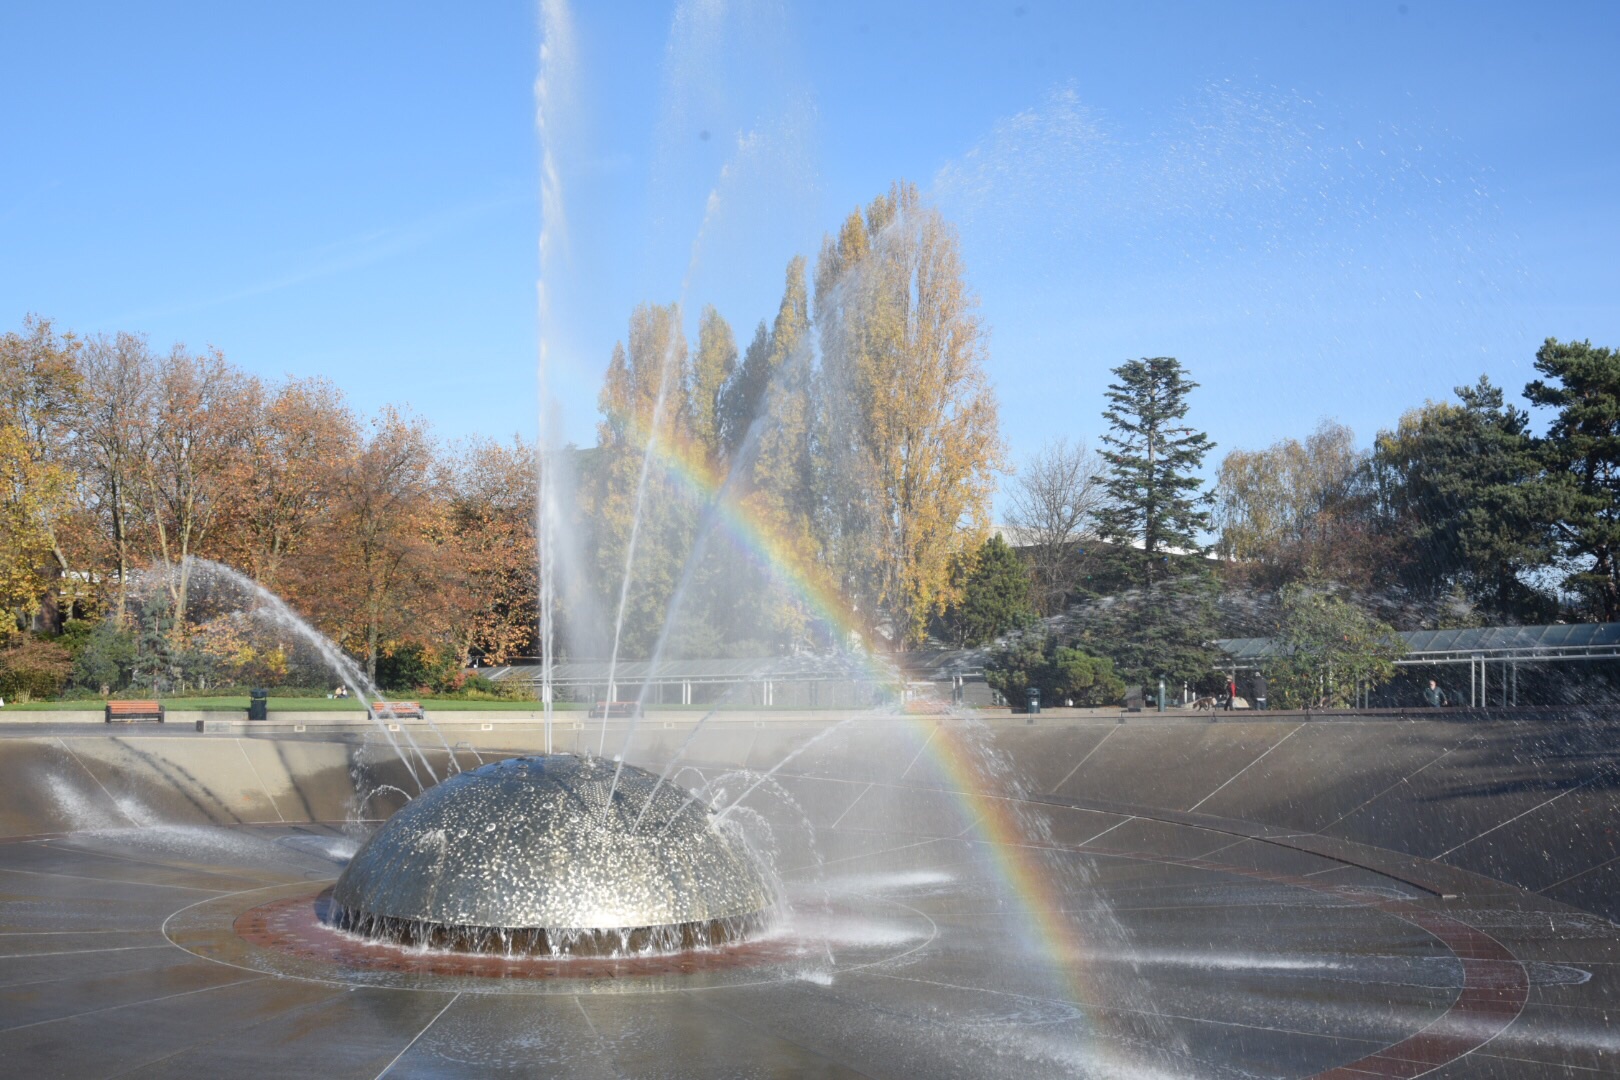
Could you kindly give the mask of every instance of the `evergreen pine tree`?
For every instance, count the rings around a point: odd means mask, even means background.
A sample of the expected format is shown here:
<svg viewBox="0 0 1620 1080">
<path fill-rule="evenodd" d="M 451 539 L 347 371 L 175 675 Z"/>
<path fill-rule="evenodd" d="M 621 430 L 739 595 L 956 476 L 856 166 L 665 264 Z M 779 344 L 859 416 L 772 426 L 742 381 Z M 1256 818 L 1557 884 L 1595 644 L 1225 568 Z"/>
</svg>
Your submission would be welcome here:
<svg viewBox="0 0 1620 1080">
<path fill-rule="evenodd" d="M 960 649 L 980 645 L 1031 623 L 1035 618 L 1030 599 L 1031 582 L 1028 564 L 998 535 L 992 535 L 971 558 L 962 560 L 958 568 L 960 599 L 948 607 L 941 621 L 950 641 Z"/>
<path fill-rule="evenodd" d="M 1552 537 L 1573 567 L 1564 587 L 1586 601 L 1590 615 L 1604 621 L 1620 620 L 1620 351 L 1590 345 L 1590 341 L 1562 342 L 1548 338 L 1536 355 L 1535 368 L 1545 377 L 1527 385 L 1525 395 L 1534 405 L 1557 410 L 1539 447 L 1546 475 L 1542 520 L 1553 522 Z"/>
<path fill-rule="evenodd" d="M 1522 572 L 1551 561 L 1550 539 L 1542 522 L 1557 519 L 1545 512 L 1547 486 L 1539 482 L 1536 449 L 1526 412 L 1505 404 L 1503 392 L 1482 376 L 1477 385 L 1456 387 L 1459 404 L 1432 402 L 1403 416 L 1394 432 L 1380 432 L 1371 464 L 1378 491 L 1393 520 L 1391 532 L 1405 541 L 1408 585 L 1414 595 L 1457 601 L 1465 608 L 1478 607 L 1490 621 L 1548 621 L 1557 613 L 1554 600 L 1526 582 Z"/>
<path fill-rule="evenodd" d="M 1209 671 L 1209 655 L 1203 643 L 1212 636 L 1213 576 L 1201 560 L 1185 566 L 1184 557 L 1205 552 L 1198 533 L 1210 527 L 1209 496 L 1201 494 L 1198 473 L 1204 454 L 1214 447 L 1206 435 L 1185 424 L 1189 392 L 1196 387 L 1173 357 L 1131 360 L 1113 370 L 1118 381 L 1108 387 L 1109 406 L 1103 413 L 1111 428 L 1102 438 L 1107 506 L 1096 514 L 1100 538 L 1115 543 L 1124 578 L 1143 587 L 1071 621 L 1070 631 L 1078 633 L 1081 646 L 1109 656 L 1129 681 L 1148 684 L 1160 676 L 1172 682 L 1195 682 Z"/>
<path fill-rule="evenodd" d="M 1128 548 L 1140 547 L 1138 578 L 1148 589 L 1168 576 L 1169 555 L 1205 551 L 1198 534 L 1209 528 L 1208 496 L 1200 494 L 1202 482 L 1197 473 L 1205 454 L 1214 446 L 1207 435 L 1185 424 L 1189 392 L 1199 385 L 1189 380 L 1175 357 L 1132 360 L 1113 370 L 1118 381 L 1108 387 L 1109 407 L 1102 412 L 1111 429 L 1102 438 L 1108 473 L 1105 484 L 1109 505 L 1097 515 L 1101 537 Z"/>
</svg>

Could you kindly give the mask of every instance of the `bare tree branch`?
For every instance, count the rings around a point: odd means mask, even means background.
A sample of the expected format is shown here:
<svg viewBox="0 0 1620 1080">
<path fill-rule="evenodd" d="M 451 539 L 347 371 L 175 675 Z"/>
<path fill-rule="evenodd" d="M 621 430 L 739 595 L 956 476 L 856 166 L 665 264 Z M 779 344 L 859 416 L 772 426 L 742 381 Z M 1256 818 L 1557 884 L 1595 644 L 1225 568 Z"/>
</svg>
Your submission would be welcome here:
<svg viewBox="0 0 1620 1080">
<path fill-rule="evenodd" d="M 1093 519 L 1105 500 L 1101 461 L 1090 451 L 1083 440 L 1074 442 L 1061 438 L 1044 445 L 1019 472 L 1012 489 L 1007 516 L 1013 546 L 1025 549 L 1033 561 L 1036 606 L 1043 616 L 1061 611 L 1079 568 L 1081 540 L 1093 534 Z"/>
</svg>

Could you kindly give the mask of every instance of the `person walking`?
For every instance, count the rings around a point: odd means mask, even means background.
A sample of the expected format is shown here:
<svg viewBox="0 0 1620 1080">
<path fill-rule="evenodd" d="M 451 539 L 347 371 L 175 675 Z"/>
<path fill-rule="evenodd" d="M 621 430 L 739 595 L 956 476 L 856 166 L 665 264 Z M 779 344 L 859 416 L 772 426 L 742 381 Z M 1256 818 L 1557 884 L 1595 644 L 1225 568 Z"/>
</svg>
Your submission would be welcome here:
<svg viewBox="0 0 1620 1080">
<path fill-rule="evenodd" d="M 1228 691 L 1225 706 L 1226 711 L 1234 710 L 1237 693 L 1237 686 L 1235 680 L 1235 675 L 1229 677 L 1227 688 Z"/>
<path fill-rule="evenodd" d="M 1432 707 L 1443 707 L 1446 703 L 1446 696 L 1435 680 L 1431 678 L 1427 687 L 1424 691 L 1424 697 L 1428 705 Z"/>
<path fill-rule="evenodd" d="M 1259 710 L 1267 709 L 1267 683 L 1263 674 L 1257 672 L 1252 679 L 1253 707 Z"/>
</svg>

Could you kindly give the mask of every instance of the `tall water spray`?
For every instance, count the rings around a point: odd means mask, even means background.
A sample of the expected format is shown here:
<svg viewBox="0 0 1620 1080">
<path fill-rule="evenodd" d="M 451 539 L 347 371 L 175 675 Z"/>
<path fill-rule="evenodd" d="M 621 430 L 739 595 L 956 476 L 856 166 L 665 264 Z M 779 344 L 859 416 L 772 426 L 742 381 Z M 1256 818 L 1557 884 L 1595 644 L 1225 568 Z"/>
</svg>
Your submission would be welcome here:
<svg viewBox="0 0 1620 1080">
<path fill-rule="evenodd" d="M 225 565 L 203 558 L 188 556 L 179 567 L 170 567 L 167 572 L 173 574 L 184 570 L 189 577 L 198 576 L 224 581 L 248 596 L 257 605 L 248 612 L 251 616 L 265 619 L 296 636 L 314 649 L 343 684 L 365 707 L 368 718 L 378 727 L 416 784 L 419 792 L 427 789 L 412 761 L 395 739 L 389 721 L 396 718 L 381 692 L 353 660 L 334 643 L 294 612 L 281 597 L 245 575 Z M 396 725 L 413 755 L 434 785 L 440 780 L 425 754 L 405 725 Z M 449 767 L 459 771 L 459 763 L 444 733 L 424 713 L 423 721 L 438 739 L 446 753 Z"/>
<path fill-rule="evenodd" d="M 539 643 L 545 752 L 552 752 L 553 738 L 557 526 L 559 506 L 556 471 L 561 445 L 550 383 L 554 332 L 548 284 L 554 277 L 564 235 L 565 213 L 559 164 L 555 150 L 557 115 L 566 98 L 566 81 L 571 75 L 574 54 L 571 18 L 565 0 L 542 0 L 540 62 L 535 86 L 536 122 L 540 146 L 541 225 L 539 235 L 539 276 L 537 284 L 538 349 L 537 528 L 539 589 Z"/>
</svg>

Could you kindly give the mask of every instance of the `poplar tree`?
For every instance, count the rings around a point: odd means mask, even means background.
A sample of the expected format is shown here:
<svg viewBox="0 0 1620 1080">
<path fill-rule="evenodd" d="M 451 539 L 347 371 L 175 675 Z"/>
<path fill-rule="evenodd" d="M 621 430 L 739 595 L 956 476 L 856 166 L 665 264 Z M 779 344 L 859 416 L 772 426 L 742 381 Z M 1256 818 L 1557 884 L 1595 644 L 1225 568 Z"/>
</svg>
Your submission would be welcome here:
<svg viewBox="0 0 1620 1080">
<path fill-rule="evenodd" d="M 767 422 L 758 434 L 758 444 L 752 465 L 752 499 L 757 509 L 764 513 L 783 539 L 807 548 L 813 508 L 809 502 L 814 482 L 811 474 L 809 376 L 812 360 L 809 335 L 809 304 L 803 256 L 794 256 L 787 269 L 783 296 L 771 330 L 762 406 Z"/>
<path fill-rule="evenodd" d="M 822 410 L 822 481 L 829 511 L 822 520 L 831 568 L 873 632 L 884 633 L 899 650 L 923 639 L 930 620 L 958 598 L 960 585 L 951 572 L 962 556 L 976 549 L 988 531 L 989 500 L 1002 459 L 994 394 L 985 377 L 986 335 L 968 285 L 955 232 L 910 183 L 901 182 L 846 222 L 837 240 L 826 239 L 817 275 L 817 313 L 823 353 L 817 398 Z"/>
<path fill-rule="evenodd" d="M 712 465 L 721 459 L 722 391 L 736 366 L 738 354 L 735 339 L 730 327 L 713 306 L 707 306 L 700 317 L 697 354 L 693 364 L 691 392 L 691 425 L 693 438 Z"/>
<path fill-rule="evenodd" d="M 616 617 L 628 550 L 637 512 L 637 492 L 648 442 L 655 438 L 662 449 L 655 454 L 655 466 L 647 475 L 621 642 L 621 656 L 643 655 L 656 639 L 692 539 L 695 512 L 664 461 L 691 440 L 692 409 L 687 394 L 692 382 L 678 305 L 641 304 L 631 314 L 627 343 L 616 343 L 599 399 L 602 419 L 598 426 L 600 454 L 592 469 L 588 520 L 592 522 L 597 600 L 610 619 Z"/>
<path fill-rule="evenodd" d="M 758 414 L 768 380 L 771 349 L 770 334 L 767 322 L 761 319 L 740 363 L 722 388 L 717 405 L 717 422 L 723 457 L 732 461 L 741 449 Z"/>
<path fill-rule="evenodd" d="M 1142 584 L 1150 589 L 1168 576 L 1169 556 L 1205 552 L 1198 534 L 1210 527 L 1209 497 L 1200 493 L 1202 482 L 1197 473 L 1205 454 L 1214 446 L 1205 433 L 1185 424 L 1189 393 L 1199 385 L 1188 379 L 1178 360 L 1169 356 L 1129 361 L 1112 370 L 1118 380 L 1107 388 L 1109 407 L 1102 412 L 1111 429 L 1102 438 L 1108 473 L 1105 486 L 1110 504 L 1096 516 L 1102 538 L 1141 551 L 1138 571 Z"/>
<path fill-rule="evenodd" d="M 770 535 L 780 557 L 790 560 L 801 578 L 816 570 L 816 518 L 811 389 L 814 355 L 811 347 L 809 300 L 805 258 L 795 255 L 786 268 L 783 293 L 763 350 L 750 348 L 735 393 L 735 448 L 733 489 L 751 517 Z M 764 608 L 762 630 L 782 640 L 803 637 L 807 614 L 795 596 L 763 581 L 755 592 Z"/>
</svg>

